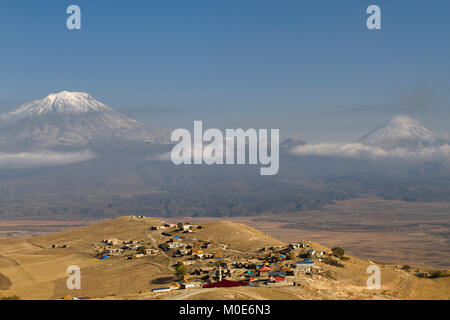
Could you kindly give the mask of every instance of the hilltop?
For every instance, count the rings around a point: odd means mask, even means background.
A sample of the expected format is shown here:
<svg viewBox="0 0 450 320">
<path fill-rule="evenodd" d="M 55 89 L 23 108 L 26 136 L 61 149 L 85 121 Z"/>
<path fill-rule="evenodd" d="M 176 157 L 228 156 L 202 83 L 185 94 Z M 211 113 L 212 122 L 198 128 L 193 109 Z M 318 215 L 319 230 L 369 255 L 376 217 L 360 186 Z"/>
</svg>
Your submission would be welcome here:
<svg viewBox="0 0 450 320">
<path fill-rule="evenodd" d="M 417 267 L 406 270 L 394 265 L 380 265 L 383 286 L 378 290 L 366 289 L 367 267 L 376 263 L 345 255 L 342 259 L 336 256 L 328 248 L 307 240 L 301 240 L 294 244 L 287 244 L 249 226 L 224 220 L 195 224 L 187 222 L 167 223 L 157 219 L 138 216 L 129 216 L 105 221 L 97 224 L 39 237 L 20 239 L 0 239 L 0 297 L 17 295 L 23 299 L 60 299 L 66 296 L 87 297 L 94 299 L 326 299 L 407 299 L 412 298 L 435 299 L 450 299 L 450 277 L 421 278 L 416 275 Z M 74 264 L 81 268 L 81 290 L 68 290 L 66 286 L 67 275 L 66 268 Z M 231 288 L 202 288 L 206 283 L 219 283 L 222 279 L 253 284 L 249 286 Z M 175 266 L 181 262 L 186 266 L 184 284 L 177 283 L 175 275 Z M 419 270 L 425 276 L 429 270 Z"/>
</svg>

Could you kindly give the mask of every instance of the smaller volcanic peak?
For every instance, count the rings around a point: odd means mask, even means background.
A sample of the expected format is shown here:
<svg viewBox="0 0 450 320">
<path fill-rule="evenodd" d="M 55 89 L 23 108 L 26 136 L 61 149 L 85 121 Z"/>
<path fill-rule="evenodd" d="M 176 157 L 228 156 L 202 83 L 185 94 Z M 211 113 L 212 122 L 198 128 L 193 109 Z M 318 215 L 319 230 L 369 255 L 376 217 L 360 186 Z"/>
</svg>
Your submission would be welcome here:
<svg viewBox="0 0 450 320">
<path fill-rule="evenodd" d="M 283 147 L 288 148 L 292 148 L 298 146 L 306 145 L 306 142 L 299 138 L 293 137 L 295 138 L 288 138 L 283 141 L 280 145 Z"/>
<path fill-rule="evenodd" d="M 421 125 L 419 121 L 407 116 L 400 115 L 394 117 L 381 126 L 375 129 L 363 137 L 359 139 L 359 142 L 370 145 L 385 148 L 402 148 L 413 149 L 422 147 L 439 146 L 445 144 L 446 141 L 430 130 Z"/>
</svg>

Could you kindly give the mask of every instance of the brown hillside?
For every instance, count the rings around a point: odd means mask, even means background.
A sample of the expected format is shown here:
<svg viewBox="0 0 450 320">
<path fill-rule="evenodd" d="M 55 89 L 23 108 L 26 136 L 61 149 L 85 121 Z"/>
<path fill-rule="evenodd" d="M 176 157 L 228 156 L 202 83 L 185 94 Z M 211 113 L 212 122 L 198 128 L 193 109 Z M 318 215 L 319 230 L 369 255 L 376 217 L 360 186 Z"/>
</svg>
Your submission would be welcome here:
<svg viewBox="0 0 450 320">
<path fill-rule="evenodd" d="M 179 261 L 190 262 L 188 272 L 198 269 L 207 269 L 198 277 L 193 274 L 187 274 L 188 281 L 195 282 L 208 275 L 208 269 L 217 264 L 216 255 L 220 255 L 220 261 L 233 262 L 259 262 L 268 253 L 278 256 L 279 246 L 287 248 L 287 244 L 271 237 L 265 233 L 243 224 L 223 220 L 199 224 L 201 228 L 192 228 L 191 232 L 173 227 L 154 230 L 150 228 L 163 225 L 161 220 L 149 218 L 122 217 L 93 225 L 33 238 L 19 239 L 0 239 L 0 297 L 17 295 L 23 299 L 59 299 L 67 295 L 103 299 L 192 299 L 196 298 L 209 299 L 368 299 L 450 299 L 450 277 L 435 279 L 416 278 L 414 269 L 408 272 L 395 265 L 380 264 L 382 287 L 377 290 L 366 289 L 367 268 L 372 262 L 349 256 L 340 267 L 327 264 L 317 258 L 314 274 L 301 274 L 297 278 L 298 285 L 273 288 L 263 286 L 221 290 L 201 289 L 177 290 L 164 294 L 148 292 L 154 288 L 174 285 L 175 266 Z M 128 251 L 117 255 L 113 253 L 106 259 L 99 259 L 106 251 L 103 239 L 118 239 L 117 247 L 127 245 L 133 239 L 133 244 L 152 250 L 158 248 L 158 252 L 127 260 Z M 204 259 L 196 257 L 191 253 L 185 256 L 178 256 L 178 247 L 166 251 L 162 250 L 169 243 L 195 246 L 200 244 L 202 252 L 210 257 Z M 81 290 L 67 290 L 66 282 L 69 276 L 66 271 L 70 265 L 78 265 L 82 271 Z M 314 242 L 309 242 L 310 248 L 327 251 L 329 249 Z M 238 273 L 244 273 L 245 269 L 238 269 Z M 291 258 L 290 263 L 295 263 L 296 258 Z M 264 246 L 267 251 L 258 252 Z"/>
<path fill-rule="evenodd" d="M 246 251 L 249 250 L 256 250 L 266 246 L 278 246 L 285 245 L 285 243 L 273 238 L 269 235 L 249 226 L 242 224 L 226 220 L 221 220 L 202 224 L 206 228 L 196 231 L 202 239 L 215 241 L 219 243 L 228 244 L 233 249 Z"/>
<path fill-rule="evenodd" d="M 95 241 L 107 238 L 119 238 L 130 239 L 145 236 L 149 226 L 163 224 L 160 220 L 152 218 L 137 219 L 127 216 L 118 218 L 92 225 L 69 230 L 44 236 L 32 238 L 32 242 L 37 245 L 47 246 L 56 243 L 63 242 L 68 244 L 82 242 L 88 242 Z"/>
</svg>

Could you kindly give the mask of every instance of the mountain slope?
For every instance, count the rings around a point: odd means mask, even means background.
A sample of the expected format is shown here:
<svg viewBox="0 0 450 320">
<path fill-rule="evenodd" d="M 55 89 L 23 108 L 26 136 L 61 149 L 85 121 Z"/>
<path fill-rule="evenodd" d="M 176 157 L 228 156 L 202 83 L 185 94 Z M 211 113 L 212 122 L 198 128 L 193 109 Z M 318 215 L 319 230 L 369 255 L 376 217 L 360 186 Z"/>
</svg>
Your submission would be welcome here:
<svg viewBox="0 0 450 320">
<path fill-rule="evenodd" d="M 96 100 L 87 93 L 64 91 L 56 94 L 51 94 L 43 99 L 34 101 L 23 105 L 18 109 L 0 116 L 0 147 L 4 150 L 13 151 L 36 150 L 41 149 L 80 148 L 99 143 L 118 140 L 125 141 L 158 142 L 164 141 L 168 135 L 166 131 L 148 128 L 139 122 L 124 115 Z"/>
<path fill-rule="evenodd" d="M 394 116 L 391 120 L 370 132 L 366 135 L 359 139 L 359 142 L 388 149 L 401 147 L 402 148 L 413 149 L 423 147 L 439 146 L 444 144 L 447 142 L 430 130 L 424 127 L 416 120 L 406 116 Z"/>
</svg>

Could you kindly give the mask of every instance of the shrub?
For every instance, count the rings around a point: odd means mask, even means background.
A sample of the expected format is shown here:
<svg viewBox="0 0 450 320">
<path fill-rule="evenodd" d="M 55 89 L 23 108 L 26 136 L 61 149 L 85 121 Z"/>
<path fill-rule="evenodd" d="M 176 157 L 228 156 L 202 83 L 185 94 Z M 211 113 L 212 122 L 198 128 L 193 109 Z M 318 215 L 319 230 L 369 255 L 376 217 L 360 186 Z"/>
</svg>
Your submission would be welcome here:
<svg viewBox="0 0 450 320">
<path fill-rule="evenodd" d="M 164 251 L 168 251 L 169 249 L 169 244 L 167 243 L 163 243 L 158 246 Z"/>
<path fill-rule="evenodd" d="M 409 265 L 403 265 L 402 269 L 406 271 L 409 271 L 411 268 L 411 266 Z"/>
<path fill-rule="evenodd" d="M 328 257 L 327 257 L 322 260 L 322 262 L 324 262 L 326 264 L 338 267 L 344 267 L 344 265 L 338 261 L 332 258 Z"/>
<path fill-rule="evenodd" d="M 145 246 L 141 246 L 137 248 L 136 252 L 139 254 L 144 254 L 146 253 L 146 249 Z"/>
<path fill-rule="evenodd" d="M 418 272 L 420 271 L 416 272 L 416 274 L 415 275 L 420 278 L 426 277 L 424 276 L 426 275 L 422 272 Z"/>
<path fill-rule="evenodd" d="M 181 280 L 183 280 L 186 273 L 187 272 L 185 264 L 183 262 L 179 262 L 177 266 L 176 267 L 176 273 L 177 277 Z"/>
<path fill-rule="evenodd" d="M 326 271 L 324 274 L 324 276 L 325 276 L 330 279 L 333 280 L 337 280 L 337 279 L 330 271 Z"/>
<path fill-rule="evenodd" d="M 19 296 L 15 295 L 11 296 L 9 296 L 1 297 L 0 300 L 21 300 Z"/>
<path fill-rule="evenodd" d="M 343 257 L 345 252 L 343 248 L 339 247 L 336 247 L 332 248 L 332 251 L 333 255 L 337 256 L 338 257 Z"/>
<path fill-rule="evenodd" d="M 433 272 L 432 272 L 429 277 L 432 278 L 438 278 L 442 276 L 442 272 L 441 270 L 437 270 Z"/>
</svg>

